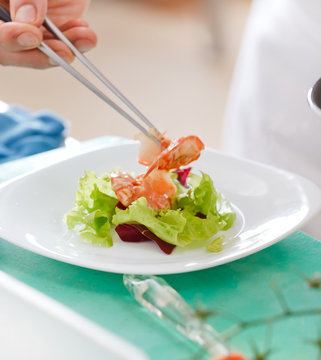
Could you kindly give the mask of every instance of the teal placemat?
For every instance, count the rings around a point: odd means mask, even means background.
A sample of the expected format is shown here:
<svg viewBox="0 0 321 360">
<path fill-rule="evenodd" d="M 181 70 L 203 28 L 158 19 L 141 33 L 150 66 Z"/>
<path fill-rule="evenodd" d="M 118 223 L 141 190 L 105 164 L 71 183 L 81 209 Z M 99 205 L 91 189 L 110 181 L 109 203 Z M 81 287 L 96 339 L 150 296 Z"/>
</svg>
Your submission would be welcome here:
<svg viewBox="0 0 321 360">
<path fill-rule="evenodd" d="M 301 232 L 297 232 L 276 245 L 245 258 L 219 267 L 190 273 L 164 276 L 165 280 L 172 286 L 193 306 L 202 309 L 202 315 L 209 315 L 206 320 L 221 331 L 235 327 L 235 335 L 230 339 L 233 346 L 247 353 L 250 359 L 292 360 L 317 359 L 321 348 L 321 281 L 316 277 L 309 281 L 320 270 L 321 256 L 321 243 Z M 196 359 L 201 357 L 198 347 L 138 305 L 123 286 L 121 275 L 101 272 L 70 265 L 40 256 L 19 248 L 0 239 L 0 269 L 57 300 L 143 349 L 154 360 L 172 359 L 170 360 Z M 4 180 L 12 176 L 63 156 L 64 149 L 60 149 L 0 166 L 0 179 Z M 102 138 L 83 145 L 87 148 L 116 140 L 108 138 Z M 255 352 L 259 354 L 267 353 L 266 357 L 254 356 Z"/>
</svg>

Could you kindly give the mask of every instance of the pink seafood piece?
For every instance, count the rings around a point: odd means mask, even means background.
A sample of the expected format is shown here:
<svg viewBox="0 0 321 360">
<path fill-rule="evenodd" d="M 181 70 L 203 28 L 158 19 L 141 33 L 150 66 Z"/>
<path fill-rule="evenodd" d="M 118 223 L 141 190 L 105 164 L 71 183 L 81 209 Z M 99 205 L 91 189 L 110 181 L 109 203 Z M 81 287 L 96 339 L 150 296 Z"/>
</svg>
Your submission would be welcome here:
<svg viewBox="0 0 321 360">
<path fill-rule="evenodd" d="M 147 171 L 145 177 L 149 176 L 149 175 L 154 169 L 167 170 L 176 169 L 182 166 L 188 165 L 190 163 L 198 159 L 202 150 L 204 149 L 204 145 L 202 141 L 196 136 L 188 136 L 186 137 L 182 137 L 173 141 L 168 147 L 159 154 L 155 160 L 151 165 Z"/>
<path fill-rule="evenodd" d="M 155 169 L 154 171 L 150 173 L 148 177 L 140 175 L 134 179 L 133 177 L 126 173 L 121 172 L 112 175 L 111 180 L 112 187 L 119 201 L 126 207 L 136 200 L 141 197 L 145 197 L 148 205 L 152 210 L 163 209 L 170 209 L 172 199 L 176 194 L 176 186 L 172 181 L 170 175 L 167 171 Z"/>
<path fill-rule="evenodd" d="M 160 144 L 158 144 L 150 138 L 146 136 L 146 135 L 142 133 L 139 133 L 135 135 L 135 139 L 140 141 L 140 145 L 138 155 L 138 162 L 143 165 L 148 166 L 150 166 L 153 162 L 164 149 L 168 147 L 171 142 L 169 139 L 165 138 L 164 134 L 157 136 L 156 134 L 153 136 L 159 140 Z"/>
</svg>

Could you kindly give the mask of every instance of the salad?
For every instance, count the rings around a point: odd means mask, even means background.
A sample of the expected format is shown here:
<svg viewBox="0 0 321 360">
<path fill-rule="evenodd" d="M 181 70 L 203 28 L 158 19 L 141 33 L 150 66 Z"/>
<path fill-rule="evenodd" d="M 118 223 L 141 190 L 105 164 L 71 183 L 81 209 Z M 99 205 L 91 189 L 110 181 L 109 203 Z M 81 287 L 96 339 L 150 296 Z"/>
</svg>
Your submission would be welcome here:
<svg viewBox="0 0 321 360">
<path fill-rule="evenodd" d="M 221 250 L 224 236 L 214 236 L 219 232 L 231 228 L 235 220 L 236 215 L 228 200 L 215 189 L 211 178 L 207 173 L 194 174 L 189 164 L 198 159 L 205 146 L 197 136 L 183 137 L 172 141 L 162 136 L 158 138 L 160 146 L 144 135 L 140 133 L 137 138 L 141 143 L 137 161 L 146 166 L 146 172 L 137 176 L 118 170 L 113 170 L 98 176 L 93 172 L 87 170 L 84 176 L 79 179 L 79 187 L 75 197 L 74 208 L 63 218 L 69 228 L 79 233 L 86 240 L 96 245 L 113 246 L 112 232 L 115 230 L 122 241 L 131 242 L 154 241 L 165 254 L 171 254 L 175 247 L 186 248 L 205 246 L 208 251 L 216 252 Z"/>
</svg>

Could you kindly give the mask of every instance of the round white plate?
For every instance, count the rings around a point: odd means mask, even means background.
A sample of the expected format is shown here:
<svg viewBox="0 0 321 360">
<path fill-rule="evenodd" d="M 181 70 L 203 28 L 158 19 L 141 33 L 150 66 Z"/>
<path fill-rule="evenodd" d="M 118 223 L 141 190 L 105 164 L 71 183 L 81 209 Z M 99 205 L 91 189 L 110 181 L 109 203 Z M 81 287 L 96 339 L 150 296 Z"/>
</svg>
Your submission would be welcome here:
<svg viewBox="0 0 321 360">
<path fill-rule="evenodd" d="M 189 250 L 176 248 L 170 256 L 162 253 L 154 243 L 124 243 L 114 234 L 114 246 L 110 248 L 98 247 L 85 242 L 78 236 L 67 230 L 62 218 L 72 207 L 79 177 L 83 175 L 85 170 L 95 171 L 98 175 L 116 168 L 138 174 L 145 170 L 137 163 L 138 143 L 132 142 L 116 146 L 107 146 L 74 157 L 20 177 L 0 186 L 0 237 L 14 244 L 39 254 L 65 262 L 89 268 L 118 273 L 145 274 L 163 274 L 187 272 L 211 267 L 230 262 L 261 250 L 279 241 L 305 224 L 321 208 L 321 192 L 319 188 L 306 179 L 287 172 L 253 162 L 231 157 L 211 149 L 205 149 L 199 160 L 193 163 L 193 172 L 203 171 L 211 176 L 217 189 L 223 193 L 233 204 L 237 213 L 237 220 L 234 226 L 226 233 L 223 252 L 210 253 L 204 248 Z"/>
</svg>

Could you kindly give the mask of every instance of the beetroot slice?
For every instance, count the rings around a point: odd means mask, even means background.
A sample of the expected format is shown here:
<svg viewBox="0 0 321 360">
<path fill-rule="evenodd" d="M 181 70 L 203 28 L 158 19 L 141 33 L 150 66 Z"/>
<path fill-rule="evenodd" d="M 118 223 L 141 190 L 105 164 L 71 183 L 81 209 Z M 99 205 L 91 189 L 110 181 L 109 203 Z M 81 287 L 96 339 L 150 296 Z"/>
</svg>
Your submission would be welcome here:
<svg viewBox="0 0 321 360">
<path fill-rule="evenodd" d="M 127 242 L 134 242 L 153 241 L 157 244 L 162 251 L 167 254 L 171 254 L 175 247 L 175 245 L 170 244 L 162 240 L 158 237 L 145 226 L 141 224 L 135 223 L 125 223 L 117 225 L 115 229 L 122 241 Z"/>
<path fill-rule="evenodd" d="M 189 168 L 181 169 L 177 169 L 173 171 L 178 175 L 178 181 L 185 187 L 187 187 L 187 178 L 191 170 L 191 167 L 187 167 Z"/>
<path fill-rule="evenodd" d="M 122 210 L 126 210 L 128 208 L 119 201 L 118 202 L 116 205 L 116 207 Z"/>
<path fill-rule="evenodd" d="M 169 255 L 170 254 L 171 254 L 175 247 L 175 245 L 169 243 L 164 241 L 157 236 L 151 231 L 146 227 L 143 225 L 139 225 L 142 226 L 146 229 L 143 231 L 143 235 L 147 238 L 155 242 L 163 252 Z"/>
<path fill-rule="evenodd" d="M 126 242 L 140 242 L 149 241 L 150 239 L 143 235 L 141 231 L 131 224 L 125 223 L 118 225 L 115 229 L 117 233 L 121 239 L 122 240 Z"/>
<path fill-rule="evenodd" d="M 202 218 L 200 219 L 205 219 L 208 217 L 202 213 L 198 212 L 194 215 L 197 217 Z"/>
</svg>

